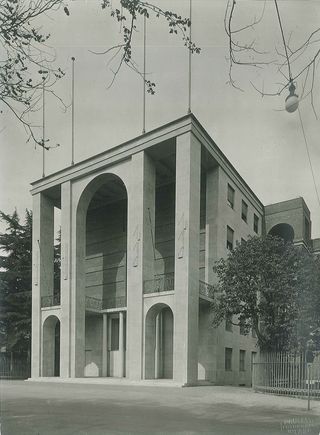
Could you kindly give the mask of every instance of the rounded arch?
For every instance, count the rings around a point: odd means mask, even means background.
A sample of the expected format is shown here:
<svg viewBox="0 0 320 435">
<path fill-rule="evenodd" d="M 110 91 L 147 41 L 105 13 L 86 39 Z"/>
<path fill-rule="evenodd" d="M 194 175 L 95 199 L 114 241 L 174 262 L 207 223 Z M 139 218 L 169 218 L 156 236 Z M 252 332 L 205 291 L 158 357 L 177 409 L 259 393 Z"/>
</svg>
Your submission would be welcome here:
<svg viewBox="0 0 320 435">
<path fill-rule="evenodd" d="M 84 187 L 80 196 L 77 206 L 77 216 L 81 212 L 86 212 L 92 199 L 102 186 L 110 184 L 117 184 L 118 186 L 122 186 L 125 192 L 127 197 L 128 190 L 125 182 L 120 176 L 113 172 L 106 172 L 96 176 L 87 183 Z"/>
<path fill-rule="evenodd" d="M 145 318 L 145 379 L 156 379 L 158 378 L 173 379 L 173 327 L 174 329 L 173 312 L 169 305 L 162 303 L 157 303 L 149 308 Z"/>
<path fill-rule="evenodd" d="M 94 363 L 102 370 L 102 351 L 96 336 L 99 332 L 100 324 L 98 318 L 90 317 L 88 311 L 86 313 L 86 298 L 93 298 L 101 301 L 103 308 L 112 308 L 126 306 L 127 232 L 128 198 L 128 192 L 125 184 L 121 177 L 112 172 L 106 172 L 95 176 L 84 187 L 78 201 L 76 209 L 76 268 L 75 272 L 76 276 L 75 290 L 76 296 L 77 340 L 75 344 L 76 350 L 76 366 L 77 376 L 83 376 L 88 362 L 89 354 Z"/>
<path fill-rule="evenodd" d="M 292 243 L 294 239 L 294 230 L 292 226 L 288 224 L 284 223 L 279 223 L 271 228 L 268 234 L 273 236 L 282 238 L 285 242 L 289 242 Z"/>
<path fill-rule="evenodd" d="M 58 317 L 54 315 L 50 315 L 44 320 L 42 329 L 43 331 L 42 338 L 43 336 L 42 357 L 42 375 L 45 377 L 60 376 L 60 321 Z"/>
</svg>

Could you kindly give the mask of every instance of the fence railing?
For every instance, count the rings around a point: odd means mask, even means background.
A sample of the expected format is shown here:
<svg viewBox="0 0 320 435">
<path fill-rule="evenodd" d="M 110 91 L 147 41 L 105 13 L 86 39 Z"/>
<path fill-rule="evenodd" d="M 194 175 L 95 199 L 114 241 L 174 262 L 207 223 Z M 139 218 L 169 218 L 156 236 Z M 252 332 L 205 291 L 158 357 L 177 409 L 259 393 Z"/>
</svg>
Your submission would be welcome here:
<svg viewBox="0 0 320 435">
<path fill-rule="evenodd" d="M 206 297 L 213 299 L 214 295 L 214 287 L 211 285 L 205 282 L 200 280 L 199 283 L 199 294 Z"/>
<path fill-rule="evenodd" d="M 320 356 L 316 355 L 312 363 L 307 363 L 304 354 L 298 353 L 294 354 L 278 353 L 272 353 L 270 354 L 261 354 L 258 360 L 252 364 L 252 386 L 257 391 L 282 395 L 290 395 L 294 396 L 305 397 L 309 395 L 314 398 L 320 398 Z"/>
<path fill-rule="evenodd" d="M 156 276 L 154 279 L 144 281 L 144 294 L 163 292 L 170 291 L 174 290 L 174 275 L 175 274 L 172 273 L 168 274 Z"/>
<path fill-rule="evenodd" d="M 144 281 L 144 294 L 172 291 L 174 290 L 174 273 L 169 273 L 171 274 L 166 274 L 157 276 L 153 279 Z M 214 287 L 211 285 L 201 280 L 199 282 L 199 295 L 201 295 L 209 298 L 213 298 L 214 294 Z"/>
<path fill-rule="evenodd" d="M 0 353 L 0 378 L 5 379 L 28 379 L 31 375 L 31 366 L 30 359 L 27 353 L 6 352 L 4 353 Z"/>
<path fill-rule="evenodd" d="M 86 296 L 86 301 L 85 303 L 86 309 L 90 310 L 95 310 L 100 311 L 103 309 L 122 308 L 126 307 L 126 296 L 122 296 L 110 297 L 102 299 L 98 299 L 100 298 Z"/>
<path fill-rule="evenodd" d="M 42 309 L 44 307 L 59 306 L 60 304 L 60 294 L 57 294 L 53 295 L 41 296 L 41 305 Z"/>
</svg>

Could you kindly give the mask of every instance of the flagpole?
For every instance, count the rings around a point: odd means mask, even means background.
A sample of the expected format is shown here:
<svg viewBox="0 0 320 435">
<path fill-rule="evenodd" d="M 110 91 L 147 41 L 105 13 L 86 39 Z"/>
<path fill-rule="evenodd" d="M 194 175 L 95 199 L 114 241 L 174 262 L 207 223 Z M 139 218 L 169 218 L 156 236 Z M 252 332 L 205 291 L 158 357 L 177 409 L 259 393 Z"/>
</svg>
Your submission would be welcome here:
<svg viewBox="0 0 320 435">
<path fill-rule="evenodd" d="M 43 101 L 42 114 L 43 118 L 42 129 L 42 178 L 46 177 L 45 176 L 45 79 L 43 76 Z"/>
<path fill-rule="evenodd" d="M 75 57 L 73 57 L 71 58 L 72 62 L 72 152 L 71 165 L 74 165 L 74 69 Z"/>
<path fill-rule="evenodd" d="M 192 59 L 191 47 L 192 35 L 192 0 L 189 0 L 189 17 L 190 21 L 189 34 L 189 69 L 188 88 L 188 112 L 186 113 L 190 114 L 191 112 L 191 95 L 192 79 L 191 75 Z"/>
<path fill-rule="evenodd" d="M 143 34 L 143 123 L 142 134 L 145 134 L 146 130 L 146 17 L 144 14 Z"/>
</svg>

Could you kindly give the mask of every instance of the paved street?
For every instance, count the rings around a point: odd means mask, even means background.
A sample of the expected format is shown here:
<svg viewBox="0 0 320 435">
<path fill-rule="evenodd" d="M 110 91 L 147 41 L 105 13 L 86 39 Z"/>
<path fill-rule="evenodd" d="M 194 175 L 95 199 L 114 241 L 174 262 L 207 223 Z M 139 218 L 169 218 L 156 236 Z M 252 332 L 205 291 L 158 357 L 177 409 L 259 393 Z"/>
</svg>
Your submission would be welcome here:
<svg viewBox="0 0 320 435">
<path fill-rule="evenodd" d="M 320 434 L 320 402 L 312 402 L 312 410 L 308 412 L 304 400 L 263 395 L 246 388 L 226 387 L 198 387 L 188 388 L 145 386 L 75 384 L 57 383 L 41 383 L 18 381 L 1 381 L 1 435 L 30 435 L 77 434 L 81 435 L 92 434 L 132 434 L 136 433 L 157 434 L 190 434 L 201 433 L 217 435 L 260 434 L 268 435 L 279 434 Z"/>
</svg>

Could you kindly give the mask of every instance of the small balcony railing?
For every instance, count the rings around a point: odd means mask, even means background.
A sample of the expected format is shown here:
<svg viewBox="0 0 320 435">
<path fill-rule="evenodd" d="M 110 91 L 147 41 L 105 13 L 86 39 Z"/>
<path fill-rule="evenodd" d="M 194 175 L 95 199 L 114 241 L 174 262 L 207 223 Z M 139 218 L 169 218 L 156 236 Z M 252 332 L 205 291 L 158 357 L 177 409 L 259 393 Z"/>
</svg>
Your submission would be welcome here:
<svg viewBox="0 0 320 435">
<path fill-rule="evenodd" d="M 122 308 L 126 307 L 126 296 L 108 297 L 109 298 L 99 299 L 100 298 L 86 296 L 85 304 L 86 308 L 86 309 L 91 310 L 100 311 L 104 309 Z"/>
<path fill-rule="evenodd" d="M 154 279 L 150 280 L 146 280 L 144 283 L 144 294 L 163 292 L 169 291 L 173 291 L 174 289 L 174 275 L 172 272 L 171 274 L 167 274 L 159 276 L 156 276 Z"/>
<path fill-rule="evenodd" d="M 46 307 L 59 306 L 60 304 L 60 294 L 57 294 L 53 295 L 41 296 L 41 306 L 42 308 Z"/>
<path fill-rule="evenodd" d="M 101 311 L 102 307 L 102 300 L 94 297 L 90 297 L 86 296 L 85 303 L 86 310 L 87 309 L 89 309 Z"/>
<path fill-rule="evenodd" d="M 125 296 L 108 297 L 103 299 L 102 302 L 102 307 L 103 309 L 120 308 L 126 307 L 126 296 L 124 295 Z"/>
<path fill-rule="evenodd" d="M 209 298 L 213 299 L 214 297 L 214 286 L 209 284 L 205 282 L 200 280 L 199 283 L 199 295 Z"/>
</svg>

